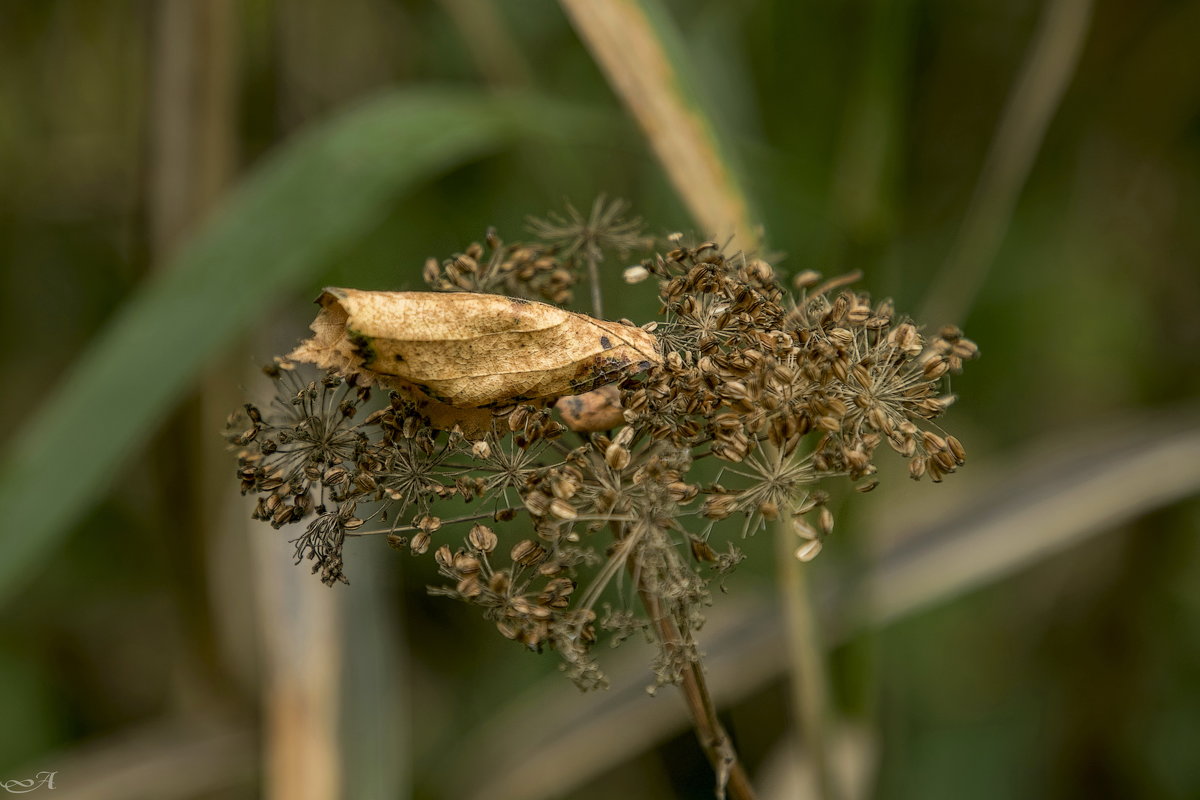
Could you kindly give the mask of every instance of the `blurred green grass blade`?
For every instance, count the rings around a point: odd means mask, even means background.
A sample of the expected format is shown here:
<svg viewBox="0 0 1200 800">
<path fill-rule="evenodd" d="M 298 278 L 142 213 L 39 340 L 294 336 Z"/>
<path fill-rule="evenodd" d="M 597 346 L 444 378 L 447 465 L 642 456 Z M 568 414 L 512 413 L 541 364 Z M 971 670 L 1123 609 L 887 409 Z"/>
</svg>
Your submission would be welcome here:
<svg viewBox="0 0 1200 800">
<path fill-rule="evenodd" d="M 570 112 L 534 98 L 496 98 L 468 92 L 427 90 L 386 95 L 297 135 L 233 190 L 207 226 L 184 247 L 169 269 L 163 270 L 118 312 L 30 420 L 24 421 L 0 470 L 0 506 L 5 512 L 0 536 L 0 602 L 7 598 L 52 552 L 73 521 L 110 486 L 119 465 L 145 441 L 209 360 L 269 310 L 278 292 L 309 282 L 337 253 L 378 224 L 397 197 L 422 182 L 525 133 L 571 130 Z"/>
</svg>

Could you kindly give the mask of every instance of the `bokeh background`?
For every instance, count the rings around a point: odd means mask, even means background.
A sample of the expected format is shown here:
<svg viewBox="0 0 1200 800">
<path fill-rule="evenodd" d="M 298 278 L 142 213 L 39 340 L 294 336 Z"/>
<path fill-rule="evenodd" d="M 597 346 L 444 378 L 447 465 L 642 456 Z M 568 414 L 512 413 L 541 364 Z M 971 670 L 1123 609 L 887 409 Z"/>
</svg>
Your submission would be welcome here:
<svg viewBox="0 0 1200 800">
<path fill-rule="evenodd" d="M 3 267 L 0 522 L 0 782 L 57 770 L 54 798 L 607 798 L 711 797 L 712 777 L 674 696 L 646 697 L 645 651 L 614 652 L 611 690 L 581 696 L 555 669 L 555 658 L 522 652 L 469 610 L 424 594 L 433 566 L 364 540 L 347 551 L 352 586 L 328 590 L 291 562 L 286 536 L 250 522 L 219 434 L 226 413 L 264 388 L 254 369 L 302 336 L 321 285 L 416 290 L 425 257 L 449 257 L 495 225 L 507 240 L 523 236 L 526 217 L 605 196 L 627 198 L 652 233 L 703 231 L 559 4 L 478 0 L 39 0 L 0 0 L 0 256 Z M 984 353 L 953 385 L 960 398 L 945 422 L 968 446 L 969 465 L 942 485 L 914 484 L 890 464 L 876 493 L 839 500 L 839 530 L 806 574 L 827 651 L 830 750 L 847 798 L 1190 798 L 1200 796 L 1200 408 L 1200 3 L 1181 0 L 722 2 L 644 3 L 739 180 L 779 271 L 863 272 L 861 286 L 931 325 L 960 322 Z M 718 597 L 703 636 L 715 692 L 764 797 L 813 797 L 794 746 L 772 542 L 764 535 L 745 544 L 750 557 Z M 621 285 L 619 263 L 605 274 L 609 315 L 649 320 L 655 299 Z"/>
</svg>

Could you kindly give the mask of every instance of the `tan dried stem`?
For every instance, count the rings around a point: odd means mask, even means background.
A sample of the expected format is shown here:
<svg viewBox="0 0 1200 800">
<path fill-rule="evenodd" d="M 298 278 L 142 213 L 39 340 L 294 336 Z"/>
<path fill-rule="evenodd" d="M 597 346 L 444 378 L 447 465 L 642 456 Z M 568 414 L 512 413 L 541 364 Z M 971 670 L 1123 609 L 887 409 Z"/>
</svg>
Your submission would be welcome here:
<svg viewBox="0 0 1200 800">
<path fill-rule="evenodd" d="M 745 769 L 729 736 L 719 721 L 705 678 L 702 663 L 690 660 L 684 669 L 680 687 L 701 745 L 714 770 L 717 780 L 717 797 L 735 800 L 752 800 L 757 797 Z M 643 579 L 645 572 L 637 568 L 631 560 L 629 569 L 637 576 L 639 595 L 659 639 L 664 647 L 681 649 L 685 647 L 683 636 L 676 622 L 664 608 L 660 597 Z"/>
<path fill-rule="evenodd" d="M 749 251 L 758 245 L 758 236 L 749 221 L 748 203 L 727 163 L 721 157 L 717 138 L 703 111 L 691 101 L 655 25 L 637 0 L 559 0 L 572 23 L 621 100 L 637 120 L 674 187 L 696 221 L 710 235 L 722 237 L 732 234 L 736 245 Z"/>
</svg>

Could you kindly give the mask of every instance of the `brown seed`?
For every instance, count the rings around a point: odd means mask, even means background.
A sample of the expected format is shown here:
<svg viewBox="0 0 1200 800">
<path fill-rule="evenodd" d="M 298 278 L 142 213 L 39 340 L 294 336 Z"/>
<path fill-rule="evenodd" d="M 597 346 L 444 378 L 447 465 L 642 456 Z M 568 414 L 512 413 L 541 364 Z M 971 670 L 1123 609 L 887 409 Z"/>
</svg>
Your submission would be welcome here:
<svg viewBox="0 0 1200 800">
<path fill-rule="evenodd" d="M 949 370 L 949 364 L 941 357 L 936 355 L 932 355 L 923 362 L 922 372 L 927 379 L 934 379 L 945 375 Z"/>
<path fill-rule="evenodd" d="M 721 396 L 729 400 L 739 400 L 745 398 L 748 393 L 747 387 L 741 381 L 729 381 L 722 384 L 720 392 Z"/>
<path fill-rule="evenodd" d="M 563 520 L 573 520 L 579 515 L 574 507 L 567 501 L 559 498 L 554 498 L 549 505 L 549 510 L 552 515 Z"/>
<path fill-rule="evenodd" d="M 622 470 L 627 467 L 631 460 L 631 455 L 629 450 L 614 441 L 606 448 L 605 455 L 605 460 L 609 467 L 615 470 Z"/>
<path fill-rule="evenodd" d="M 568 500 L 576 494 L 580 486 L 580 482 L 572 477 L 561 475 L 557 475 L 551 481 L 551 488 L 553 495 L 557 498 L 564 500 Z"/>
<path fill-rule="evenodd" d="M 476 558 L 465 553 L 459 552 L 453 556 L 452 566 L 461 574 L 466 575 L 478 573 L 481 569 L 481 562 Z"/>
<path fill-rule="evenodd" d="M 454 562 L 454 555 L 447 545 L 441 545 L 435 552 L 434 558 L 436 563 L 442 567 L 449 568 L 453 566 Z"/>
<path fill-rule="evenodd" d="M 945 439 L 932 431 L 922 431 L 922 437 L 925 448 L 930 451 L 940 451 L 946 449 L 947 443 Z"/>
<path fill-rule="evenodd" d="M 484 553 L 492 553 L 498 542 L 498 538 L 492 529 L 484 525 L 476 523 L 470 530 L 468 536 L 468 540 L 471 546 L 477 550 Z"/>
<path fill-rule="evenodd" d="M 832 432 L 837 432 L 841 430 L 841 423 L 839 418 L 833 416 L 826 415 L 815 418 L 814 422 L 815 426 L 820 429 Z"/>
<path fill-rule="evenodd" d="M 712 563 L 716 561 L 717 557 L 716 553 L 713 549 L 706 541 L 690 536 L 689 540 L 691 552 L 694 558 L 699 562 Z"/>
<path fill-rule="evenodd" d="M 817 525 L 823 536 L 827 536 L 832 532 L 834 525 L 834 517 L 831 511 L 826 507 L 822 506 L 818 512 L 817 517 Z"/>
<path fill-rule="evenodd" d="M 927 466 L 927 459 L 920 457 L 914 457 L 909 462 L 909 469 L 910 477 L 915 480 L 919 480 L 926 472 Z"/>
<path fill-rule="evenodd" d="M 335 487 L 342 486 L 349 483 L 349 474 L 347 470 L 341 467 L 336 467 L 326 470 L 322 477 L 322 481 L 326 486 Z"/>
<path fill-rule="evenodd" d="M 422 530 L 413 535 L 409 545 L 410 551 L 417 555 L 424 554 L 427 550 L 431 542 L 431 536 L 429 532 Z"/>
<path fill-rule="evenodd" d="M 715 520 L 723 519 L 729 516 L 733 511 L 736 505 L 737 500 L 737 496 L 732 494 L 716 494 L 706 499 L 701 508 L 701 513 L 704 517 Z"/>
<path fill-rule="evenodd" d="M 546 555 L 546 551 L 542 546 L 531 540 L 526 539 L 519 542 L 511 549 L 510 556 L 512 561 L 523 566 L 532 566 L 538 563 L 544 559 Z"/>
<path fill-rule="evenodd" d="M 508 570 L 500 570 L 493 573 L 488 582 L 489 589 L 497 594 L 507 594 L 509 588 L 511 584 L 511 578 Z"/>
<path fill-rule="evenodd" d="M 847 349 L 853 342 L 853 333 L 849 330 L 845 328 L 835 328 L 829 331 L 828 336 L 831 342 L 840 349 Z"/>
<path fill-rule="evenodd" d="M 648 278 L 650 274 L 649 270 L 645 267 L 640 265 L 635 265 L 625 269 L 623 273 L 623 278 L 626 283 L 632 284 L 636 284 L 641 282 Z"/>
<path fill-rule="evenodd" d="M 801 545 L 795 551 L 795 558 L 802 562 L 810 562 L 819 554 L 822 548 L 822 542 L 818 539 L 813 539 Z"/>
<path fill-rule="evenodd" d="M 550 504 L 550 497 L 539 491 L 533 491 L 523 498 L 525 506 L 533 516 L 544 516 L 548 513 Z"/>
<path fill-rule="evenodd" d="M 476 575 L 469 575 L 462 578 L 456 586 L 456 591 L 465 597 L 470 598 L 478 597 L 483 591 L 483 587 Z"/>
</svg>

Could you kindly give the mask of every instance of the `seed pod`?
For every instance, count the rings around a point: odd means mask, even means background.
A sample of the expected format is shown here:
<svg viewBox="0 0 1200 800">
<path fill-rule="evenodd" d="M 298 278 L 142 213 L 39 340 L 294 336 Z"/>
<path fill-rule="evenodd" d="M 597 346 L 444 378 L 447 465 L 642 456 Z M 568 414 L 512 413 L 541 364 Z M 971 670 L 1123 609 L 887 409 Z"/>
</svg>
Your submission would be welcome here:
<svg viewBox="0 0 1200 800">
<path fill-rule="evenodd" d="M 317 300 L 322 308 L 312 326 L 315 335 L 295 349 L 287 358 L 361 377 L 401 391 L 411 385 L 439 403 L 464 410 L 587 392 L 661 363 L 654 336 L 642 330 L 522 299 L 477 293 L 375 292 L 328 287 Z"/>
<path fill-rule="evenodd" d="M 915 480 L 918 480 L 926 473 L 928 460 L 922 457 L 914 457 L 909 462 L 909 469 L 910 477 Z"/>
<path fill-rule="evenodd" d="M 471 546 L 484 553 L 489 553 L 493 551 L 498 542 L 498 538 L 491 528 L 481 524 L 474 524 L 470 530 L 468 536 L 468 540 Z"/>
<path fill-rule="evenodd" d="M 831 533 L 834 526 L 834 518 L 832 512 L 826 507 L 822 506 L 819 511 L 817 517 L 818 526 L 823 535 L 827 536 Z"/>
<path fill-rule="evenodd" d="M 716 553 L 710 545 L 704 540 L 694 537 L 689 537 L 689 542 L 692 555 L 695 560 L 699 562 L 710 563 L 714 562 L 718 559 Z"/>
<path fill-rule="evenodd" d="M 418 532 L 412 537 L 409 547 L 411 552 L 417 555 L 424 554 L 428 548 L 432 538 L 429 532 L 423 530 Z"/>
<path fill-rule="evenodd" d="M 513 562 L 525 566 L 531 566 L 540 562 L 546 556 L 546 551 L 542 546 L 531 540 L 526 539 L 519 542 L 511 549 L 510 556 Z"/>
<path fill-rule="evenodd" d="M 622 470 L 630 463 L 631 457 L 630 451 L 616 442 L 612 442 L 607 448 L 605 452 L 605 460 L 609 467 L 615 470 Z"/>
<path fill-rule="evenodd" d="M 818 539 L 812 539 L 799 546 L 795 552 L 795 557 L 802 562 L 808 562 L 813 560 L 820 552 L 822 548 L 822 542 Z"/>
<path fill-rule="evenodd" d="M 648 278 L 650 274 L 649 270 L 645 267 L 641 265 L 635 265 L 625 269 L 623 273 L 623 278 L 626 283 L 632 284 L 636 284 L 641 282 Z"/>
<path fill-rule="evenodd" d="M 456 586 L 456 590 L 465 597 L 470 598 L 479 596 L 483 592 L 483 587 L 475 574 L 463 577 Z"/>
<path fill-rule="evenodd" d="M 792 528 L 794 533 L 802 539 L 807 540 L 814 540 L 819 538 L 817 531 L 806 521 L 799 516 L 793 516 L 792 521 Z"/>
<path fill-rule="evenodd" d="M 923 443 L 926 449 L 930 451 L 938 451 L 945 450 L 947 445 L 946 440 L 942 437 L 935 433 L 930 431 L 923 431 L 922 434 Z"/>
<path fill-rule="evenodd" d="M 476 558 L 460 551 L 460 552 L 454 555 L 452 561 L 453 567 L 461 574 L 466 575 L 478 573 L 482 567 L 480 561 Z"/>
<path fill-rule="evenodd" d="M 549 505 L 549 512 L 556 518 L 569 521 L 574 519 L 579 515 L 574 507 L 567 501 L 559 498 L 554 498 Z"/>
<path fill-rule="evenodd" d="M 544 516 L 548 513 L 550 504 L 550 497 L 539 491 L 533 491 L 523 498 L 526 507 L 530 513 L 536 516 Z"/>
</svg>

